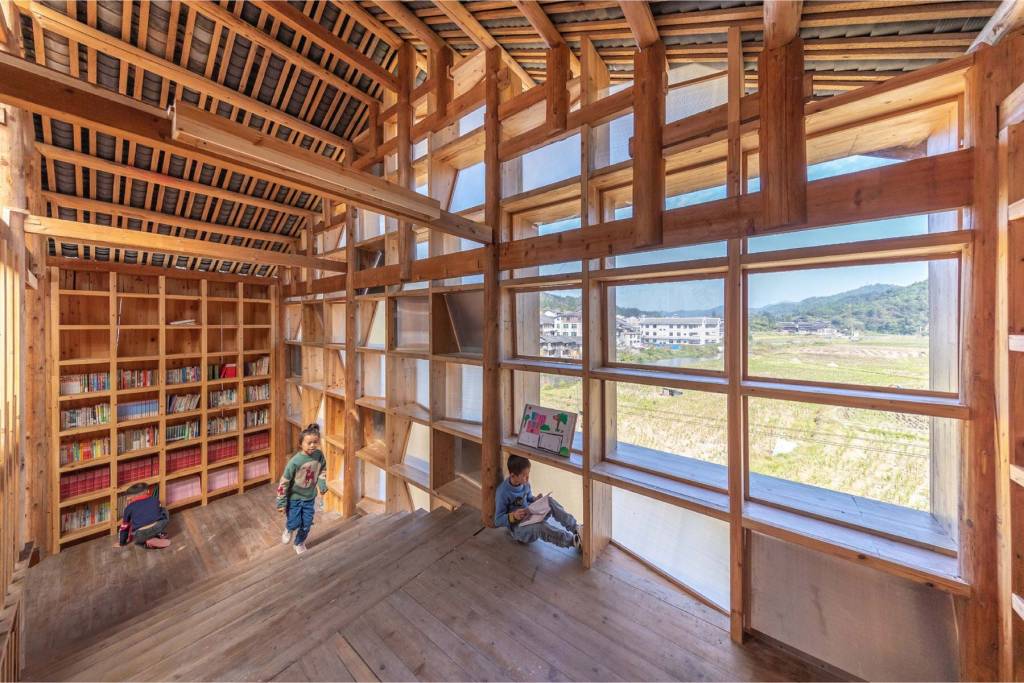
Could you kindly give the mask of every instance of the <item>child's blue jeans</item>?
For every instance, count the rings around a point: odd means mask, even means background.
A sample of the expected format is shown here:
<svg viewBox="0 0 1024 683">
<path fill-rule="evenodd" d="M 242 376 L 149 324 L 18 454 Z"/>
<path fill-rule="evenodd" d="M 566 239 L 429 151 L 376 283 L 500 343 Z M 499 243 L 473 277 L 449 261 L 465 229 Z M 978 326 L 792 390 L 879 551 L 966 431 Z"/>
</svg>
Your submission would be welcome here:
<svg viewBox="0 0 1024 683">
<path fill-rule="evenodd" d="M 294 541 L 294 545 L 299 545 L 305 542 L 313 523 L 315 507 L 315 498 L 307 501 L 297 500 L 293 500 L 289 501 L 288 506 L 286 529 L 289 531 L 297 531 Z"/>
<path fill-rule="evenodd" d="M 573 534 L 578 528 L 577 520 L 569 513 L 555 500 L 550 499 L 550 513 L 544 521 L 525 526 L 517 525 L 511 529 L 512 537 L 520 543 L 531 543 L 539 539 L 562 547 L 569 548 L 573 547 Z M 551 517 L 565 528 L 560 528 L 550 523 Z"/>
</svg>

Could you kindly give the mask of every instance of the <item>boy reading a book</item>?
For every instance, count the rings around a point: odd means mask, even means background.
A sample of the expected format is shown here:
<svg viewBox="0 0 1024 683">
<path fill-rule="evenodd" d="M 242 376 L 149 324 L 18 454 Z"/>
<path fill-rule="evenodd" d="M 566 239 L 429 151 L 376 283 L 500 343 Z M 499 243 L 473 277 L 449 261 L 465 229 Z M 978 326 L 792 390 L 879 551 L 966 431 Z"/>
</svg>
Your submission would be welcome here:
<svg viewBox="0 0 1024 683">
<path fill-rule="evenodd" d="M 119 528 L 119 546 L 123 547 L 132 541 L 137 545 L 149 548 L 165 548 L 170 544 L 166 537 L 165 530 L 169 522 L 169 513 L 166 508 L 160 506 L 158 497 L 150 492 L 149 486 L 141 482 L 132 485 L 127 491 L 130 498 L 125 508 Z"/>
<path fill-rule="evenodd" d="M 326 494 L 326 459 L 320 448 L 320 436 L 319 427 L 314 423 L 304 429 L 300 436 L 300 450 L 290 459 L 278 484 L 277 491 L 277 510 L 286 514 L 286 527 L 282 537 L 282 543 L 293 542 L 296 553 L 300 555 L 306 551 L 305 541 L 310 531 L 314 517 L 316 496 L 318 492 L 322 495 Z"/>
<path fill-rule="evenodd" d="M 526 545 L 539 539 L 565 548 L 573 547 L 582 552 L 580 526 L 573 517 L 551 496 L 533 496 L 529 482 L 531 462 L 523 457 L 510 454 L 507 461 L 508 477 L 497 487 L 494 522 L 496 526 L 507 528 L 515 540 Z M 552 517 L 561 527 L 550 523 Z M 546 501 L 547 511 L 542 510 Z"/>
</svg>

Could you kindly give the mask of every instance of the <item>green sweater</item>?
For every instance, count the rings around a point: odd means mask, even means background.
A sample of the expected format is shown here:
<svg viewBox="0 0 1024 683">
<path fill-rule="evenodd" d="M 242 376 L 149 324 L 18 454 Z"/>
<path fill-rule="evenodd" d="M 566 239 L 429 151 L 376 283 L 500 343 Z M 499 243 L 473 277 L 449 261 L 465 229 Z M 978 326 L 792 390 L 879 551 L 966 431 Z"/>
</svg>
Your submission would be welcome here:
<svg viewBox="0 0 1024 683">
<path fill-rule="evenodd" d="M 322 451 L 316 449 L 311 456 L 300 451 L 293 455 L 286 467 L 277 487 L 277 507 L 281 508 L 285 507 L 287 495 L 288 500 L 309 501 L 316 497 L 318 490 L 321 495 L 327 492 L 326 460 Z"/>
</svg>

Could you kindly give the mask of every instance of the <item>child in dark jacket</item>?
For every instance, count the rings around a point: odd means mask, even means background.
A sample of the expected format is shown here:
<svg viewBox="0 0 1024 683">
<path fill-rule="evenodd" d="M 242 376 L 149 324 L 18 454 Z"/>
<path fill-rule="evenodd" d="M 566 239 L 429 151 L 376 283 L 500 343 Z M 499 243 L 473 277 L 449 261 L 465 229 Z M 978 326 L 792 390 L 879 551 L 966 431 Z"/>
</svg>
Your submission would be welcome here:
<svg viewBox="0 0 1024 683">
<path fill-rule="evenodd" d="M 149 487 L 143 483 L 137 483 L 128 488 L 127 493 L 131 497 L 123 513 L 119 529 L 119 546 L 126 546 L 131 539 L 137 545 L 152 548 L 163 548 L 168 546 L 165 530 L 169 522 L 169 511 L 160 505 L 158 497 L 151 494 Z"/>
<path fill-rule="evenodd" d="M 501 482 L 496 491 L 494 524 L 498 527 L 506 527 L 517 542 L 528 544 L 539 539 L 563 547 L 573 547 L 582 553 L 581 538 L 581 525 L 555 500 L 549 496 L 550 511 L 544 520 L 533 524 L 523 526 L 519 523 L 529 515 L 527 507 L 540 497 L 533 495 L 529 482 L 531 464 L 528 459 L 515 455 L 509 455 L 507 462 L 509 476 Z M 562 527 L 549 523 L 553 517 Z"/>
<path fill-rule="evenodd" d="M 306 550 L 305 541 L 312 526 L 315 510 L 315 501 L 317 493 L 323 495 L 327 492 L 326 475 L 326 459 L 320 448 L 320 432 L 317 424 L 311 424 L 303 430 L 300 436 L 300 450 L 290 459 L 278 484 L 277 491 L 277 509 L 286 514 L 286 528 L 282 536 L 282 543 L 293 542 L 296 554 L 303 554 Z"/>
</svg>

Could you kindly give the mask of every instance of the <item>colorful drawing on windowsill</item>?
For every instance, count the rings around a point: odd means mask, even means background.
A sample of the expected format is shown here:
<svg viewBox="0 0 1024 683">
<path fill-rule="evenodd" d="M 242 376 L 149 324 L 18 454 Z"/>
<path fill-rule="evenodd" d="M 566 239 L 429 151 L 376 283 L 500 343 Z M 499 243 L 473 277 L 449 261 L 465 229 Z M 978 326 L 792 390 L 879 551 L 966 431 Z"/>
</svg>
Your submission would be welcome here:
<svg viewBox="0 0 1024 683">
<path fill-rule="evenodd" d="M 577 417 L 576 413 L 553 409 L 527 404 L 524 409 L 518 436 L 519 445 L 553 453 L 568 458 L 570 453 Z"/>
</svg>

